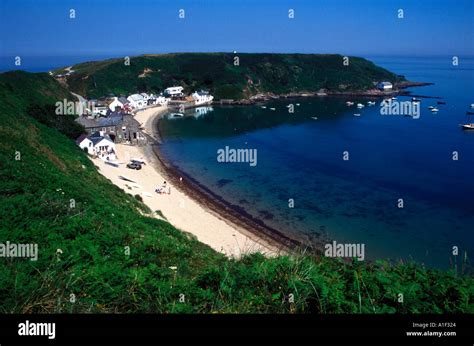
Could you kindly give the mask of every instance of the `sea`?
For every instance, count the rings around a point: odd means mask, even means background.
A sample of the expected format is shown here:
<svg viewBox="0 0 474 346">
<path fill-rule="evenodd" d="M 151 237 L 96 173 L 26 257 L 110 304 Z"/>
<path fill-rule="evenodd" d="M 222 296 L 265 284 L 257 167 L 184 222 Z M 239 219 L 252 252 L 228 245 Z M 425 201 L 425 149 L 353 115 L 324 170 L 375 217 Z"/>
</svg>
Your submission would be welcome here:
<svg viewBox="0 0 474 346">
<path fill-rule="evenodd" d="M 163 141 L 160 152 L 170 163 L 228 202 L 241 208 L 267 225 L 299 241 L 304 247 L 331 243 L 364 245 L 366 260 L 414 261 L 437 269 L 460 268 L 474 256 L 474 131 L 464 131 L 458 126 L 468 120 L 467 112 L 474 101 L 474 58 L 460 58 L 456 66 L 451 57 L 366 57 L 371 61 L 412 81 L 434 83 L 427 86 L 410 88 L 412 95 L 399 97 L 391 103 L 411 101 L 413 96 L 421 100 L 418 110 L 400 114 L 383 111 L 383 98 L 369 99 L 363 97 L 317 97 L 274 100 L 264 104 L 248 106 L 211 106 L 188 111 L 184 117 L 169 115 L 158 124 Z M 231 158 L 224 162 L 218 153 L 232 149 L 256 153 L 254 165 L 243 154 L 239 163 Z M 432 112 L 428 106 L 438 107 L 439 112 Z M 354 101 L 354 106 L 347 106 L 346 101 Z M 357 102 L 366 106 L 356 109 Z M 370 99 L 376 105 L 367 105 Z"/>
</svg>

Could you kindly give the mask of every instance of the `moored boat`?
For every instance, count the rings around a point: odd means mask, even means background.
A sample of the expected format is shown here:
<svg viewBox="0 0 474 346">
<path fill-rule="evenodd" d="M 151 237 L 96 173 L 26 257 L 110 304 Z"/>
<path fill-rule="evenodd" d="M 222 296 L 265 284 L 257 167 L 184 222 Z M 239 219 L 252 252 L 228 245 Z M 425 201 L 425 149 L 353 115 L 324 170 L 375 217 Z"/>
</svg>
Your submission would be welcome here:
<svg viewBox="0 0 474 346">
<path fill-rule="evenodd" d="M 474 123 L 470 122 L 469 121 L 469 117 L 471 117 L 473 112 L 467 112 L 468 116 L 468 122 L 465 124 L 460 124 L 460 126 L 461 126 L 463 130 L 474 130 Z M 470 113 L 472 114 L 469 114 Z"/>
</svg>

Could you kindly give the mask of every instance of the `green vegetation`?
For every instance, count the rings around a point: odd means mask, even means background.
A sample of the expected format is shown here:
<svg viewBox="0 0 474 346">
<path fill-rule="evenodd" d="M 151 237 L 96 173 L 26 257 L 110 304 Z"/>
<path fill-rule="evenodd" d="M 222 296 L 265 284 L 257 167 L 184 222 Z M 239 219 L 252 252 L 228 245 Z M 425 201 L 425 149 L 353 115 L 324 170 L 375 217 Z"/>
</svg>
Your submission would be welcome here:
<svg viewBox="0 0 474 346">
<path fill-rule="evenodd" d="M 363 58 L 350 57 L 348 66 L 343 66 L 343 55 L 293 54 L 238 54 L 239 66 L 234 65 L 234 54 L 224 53 L 182 53 L 178 54 L 148 55 L 131 58 L 129 66 L 125 64 L 123 59 L 112 59 L 104 61 L 83 63 L 73 66 L 74 72 L 66 79 L 71 90 L 89 98 L 105 96 L 112 94 L 118 95 L 139 92 L 159 92 L 169 86 L 182 85 L 186 92 L 202 89 L 210 90 L 217 99 L 243 99 L 258 93 L 269 92 L 280 94 L 294 92 L 314 92 L 324 89 L 331 91 L 359 91 L 372 88 L 374 82 L 386 80 L 395 83 L 403 79 Z M 55 72 L 63 74 L 65 70 L 59 70 Z"/>
<path fill-rule="evenodd" d="M 46 75 L 22 73 L 0 74 L 0 122 L 0 243 L 38 243 L 39 261 L 17 258 L 0 258 L 0 313 L 69 312 L 133 313 L 137 312 L 198 313 L 226 312 L 325 313 L 372 313 L 473 312 L 474 282 L 472 276 L 425 269 L 416 264 L 362 263 L 349 263 L 334 259 L 297 255 L 266 258 L 259 254 L 249 255 L 239 260 L 229 259 L 207 247 L 188 234 L 179 231 L 166 222 L 149 216 L 154 213 L 132 195 L 124 192 L 98 173 L 93 164 L 71 139 L 29 115 L 27 111 L 30 104 L 45 105 L 67 96 L 67 90 Z M 404 303 L 397 302 L 399 292 L 404 295 Z M 292 304 L 286 298 L 291 294 L 295 296 Z M 179 302 L 180 294 L 184 294 L 185 302 Z M 19 152 L 22 160 L 14 160 Z"/>
</svg>

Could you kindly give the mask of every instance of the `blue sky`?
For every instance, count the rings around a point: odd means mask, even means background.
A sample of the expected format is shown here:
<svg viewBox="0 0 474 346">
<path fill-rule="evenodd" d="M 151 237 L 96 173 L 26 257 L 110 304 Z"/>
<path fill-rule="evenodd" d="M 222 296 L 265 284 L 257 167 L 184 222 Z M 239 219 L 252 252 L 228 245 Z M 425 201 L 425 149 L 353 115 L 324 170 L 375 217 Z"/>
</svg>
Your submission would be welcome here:
<svg viewBox="0 0 474 346">
<path fill-rule="evenodd" d="M 322 0 L 294 1 L 222 0 L 142 0 L 94 0 L 71 1 L 63 0 L 0 0 L 0 56 L 28 55 L 36 56 L 81 55 L 87 56 L 100 55 L 136 55 L 146 53 L 205 51 L 274 52 L 330 53 L 367 56 L 374 55 L 474 55 L 474 0 Z M 185 9 L 185 20 L 178 18 L 178 9 Z M 404 9 L 404 19 L 397 19 L 397 9 Z M 76 19 L 70 19 L 68 13 L 71 8 L 76 10 Z M 289 8 L 295 9 L 295 19 L 288 19 Z"/>
</svg>

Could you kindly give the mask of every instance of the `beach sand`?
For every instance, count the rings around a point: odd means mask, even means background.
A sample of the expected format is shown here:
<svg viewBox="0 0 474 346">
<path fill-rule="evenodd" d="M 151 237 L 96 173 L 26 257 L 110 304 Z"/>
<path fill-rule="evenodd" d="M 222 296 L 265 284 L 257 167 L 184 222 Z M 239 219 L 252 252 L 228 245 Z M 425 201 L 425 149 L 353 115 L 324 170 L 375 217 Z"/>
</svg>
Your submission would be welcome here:
<svg viewBox="0 0 474 346">
<path fill-rule="evenodd" d="M 276 255 L 281 252 L 280 247 L 265 240 L 246 230 L 242 226 L 225 219 L 191 197 L 183 187 L 179 187 L 179 178 L 170 180 L 160 168 L 161 162 L 154 156 L 150 145 L 145 147 L 132 146 L 124 144 L 116 144 L 116 152 L 118 159 L 119 167 L 113 167 L 98 159 L 92 159 L 99 168 L 99 172 L 116 185 L 128 193 L 141 195 L 144 202 L 153 212 L 160 210 L 166 220 L 178 229 L 195 235 L 198 240 L 208 245 L 215 250 L 228 256 L 239 257 L 244 254 L 260 252 L 268 256 Z M 166 107 L 155 107 L 138 112 L 135 117 L 137 121 L 143 125 L 144 132 L 157 139 L 154 127 L 154 121 L 166 111 Z M 130 159 L 139 159 L 146 162 L 139 171 L 126 168 L 126 165 Z M 166 181 L 171 194 L 159 194 L 155 192 L 156 188 L 162 185 Z M 119 175 L 135 181 L 135 184 L 121 179 Z M 161 218 L 158 214 L 154 217 Z"/>
</svg>

